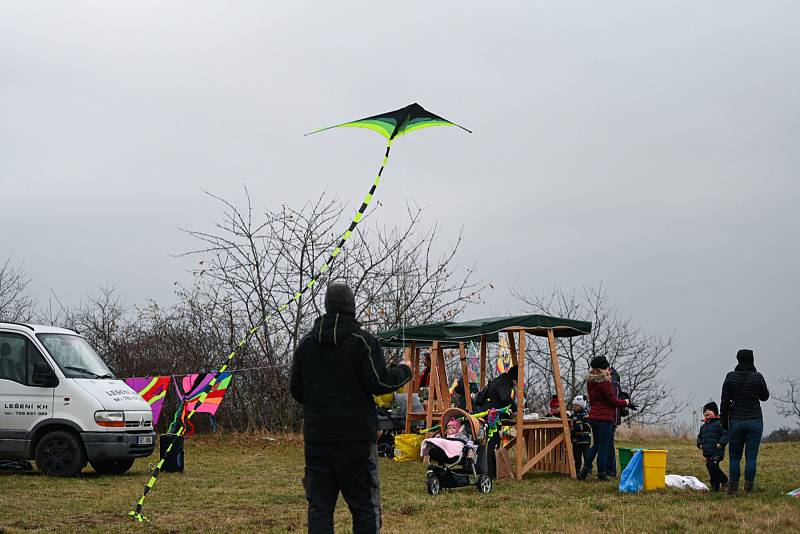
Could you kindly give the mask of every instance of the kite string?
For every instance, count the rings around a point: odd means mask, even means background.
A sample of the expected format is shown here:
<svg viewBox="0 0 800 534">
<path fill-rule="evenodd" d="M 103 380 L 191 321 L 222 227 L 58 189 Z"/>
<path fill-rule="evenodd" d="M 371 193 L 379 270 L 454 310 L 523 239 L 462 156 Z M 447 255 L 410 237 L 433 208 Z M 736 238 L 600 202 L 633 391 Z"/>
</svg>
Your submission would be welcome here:
<svg viewBox="0 0 800 534">
<path fill-rule="evenodd" d="M 401 307 L 401 311 L 399 319 L 400 323 L 401 337 L 403 349 L 402 348 L 401 361 L 405 353 L 406 337 L 405 339 L 406 319 L 405 321 L 407 307 L 405 302 L 406 294 L 407 274 L 406 270 L 407 266 L 403 264 L 405 257 L 400 252 L 398 248 L 398 265 L 401 270 L 400 277 L 399 300 Z M 400 183 L 400 187 L 403 198 L 407 205 L 408 200 L 406 196 L 405 179 L 405 173 L 401 170 L 398 171 L 398 180 Z M 405 139 L 406 128 L 408 121 L 406 121 L 401 125 L 402 131 L 400 138 Z M 408 358 L 413 362 L 413 355 L 409 354 L 412 357 Z"/>
<path fill-rule="evenodd" d="M 208 392 L 216 383 L 219 373 L 225 372 L 232 360 L 258 330 L 275 316 L 282 313 L 293 303 L 298 301 L 306 291 L 316 285 L 321 277 L 328 271 L 338 255 L 342 252 L 343 247 L 352 234 L 354 229 L 363 218 L 366 210 L 372 199 L 386 165 L 394 138 L 389 138 L 382 164 L 374 181 L 352 221 L 328 259 L 315 276 L 288 300 L 274 311 L 262 317 L 245 335 L 225 359 L 217 374 L 203 389 L 197 401 L 176 433 L 178 437 L 184 435 L 188 423 L 208 396 Z M 164 452 L 163 456 L 155 467 L 148 482 L 145 486 L 141 497 L 137 502 L 134 510 L 130 511 L 128 515 L 140 522 L 146 521 L 146 517 L 141 514 L 146 497 L 155 485 L 159 474 L 175 443 L 174 439 Z"/>
<path fill-rule="evenodd" d="M 232 374 L 248 371 L 280 368 L 286 368 L 288 364 L 277 364 L 279 365 L 260 366 L 232 369 L 225 371 Z M 159 376 L 170 376 L 173 380 L 176 378 L 181 378 L 198 374 L 207 374 L 211 372 L 217 372 L 215 371 L 210 371 L 203 370 L 193 373 L 180 374 L 158 375 Z M 145 378 L 154 378 L 156 375 L 148 376 Z M 125 378 L 121 380 L 126 380 L 129 378 Z M 137 377 L 128 377 L 131 378 L 139 378 Z"/>
</svg>

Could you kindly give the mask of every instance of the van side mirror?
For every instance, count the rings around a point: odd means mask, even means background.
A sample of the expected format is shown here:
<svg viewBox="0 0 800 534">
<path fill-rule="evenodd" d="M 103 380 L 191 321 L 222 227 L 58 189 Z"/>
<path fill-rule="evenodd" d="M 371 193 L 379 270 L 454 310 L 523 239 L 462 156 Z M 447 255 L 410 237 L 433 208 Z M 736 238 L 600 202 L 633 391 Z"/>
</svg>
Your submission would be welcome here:
<svg viewBox="0 0 800 534">
<path fill-rule="evenodd" d="M 59 384 L 54 372 L 46 362 L 38 362 L 34 364 L 31 382 L 33 386 L 46 387 L 53 387 Z"/>
</svg>

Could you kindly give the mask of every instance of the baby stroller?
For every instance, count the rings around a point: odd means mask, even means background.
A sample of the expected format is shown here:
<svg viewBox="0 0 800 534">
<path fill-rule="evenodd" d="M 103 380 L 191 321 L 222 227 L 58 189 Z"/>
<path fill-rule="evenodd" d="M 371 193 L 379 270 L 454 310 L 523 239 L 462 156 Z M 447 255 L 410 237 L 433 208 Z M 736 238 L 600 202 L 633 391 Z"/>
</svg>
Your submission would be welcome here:
<svg viewBox="0 0 800 534">
<path fill-rule="evenodd" d="M 427 476 L 427 490 L 430 495 L 438 495 L 442 488 L 456 488 L 474 485 L 480 493 L 489 493 L 492 489 L 492 481 L 488 473 L 486 457 L 487 452 L 485 431 L 480 421 L 465 411 L 458 408 L 450 408 L 443 413 L 441 421 L 441 429 L 448 429 L 448 424 L 454 425 L 460 423 L 460 431 L 449 437 L 444 436 L 426 439 L 422 444 L 422 455 L 429 457 Z M 454 418 L 457 423 L 450 423 Z"/>
</svg>

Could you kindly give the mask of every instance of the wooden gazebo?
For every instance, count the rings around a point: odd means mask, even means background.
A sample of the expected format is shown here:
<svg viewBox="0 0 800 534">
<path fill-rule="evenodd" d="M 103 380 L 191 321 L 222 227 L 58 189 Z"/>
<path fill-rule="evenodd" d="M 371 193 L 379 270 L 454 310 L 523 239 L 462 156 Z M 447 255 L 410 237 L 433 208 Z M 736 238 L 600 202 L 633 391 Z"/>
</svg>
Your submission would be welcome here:
<svg viewBox="0 0 800 534">
<path fill-rule="evenodd" d="M 425 420 L 425 428 L 431 428 L 452 402 L 446 375 L 444 351 L 448 349 L 458 349 L 460 358 L 460 369 L 464 387 L 468 389 L 468 377 L 465 344 L 471 341 L 480 341 L 482 336 L 455 341 L 445 339 L 444 328 L 455 323 L 447 322 L 439 322 L 378 332 L 376 336 L 383 346 L 404 348 L 412 363 L 413 373 L 412 379 L 407 386 L 405 432 L 409 434 L 413 420 Z M 413 412 L 413 395 L 420 393 L 420 355 L 423 350 L 430 350 L 431 364 L 429 383 L 429 395 L 423 412 Z M 485 359 L 485 341 L 482 346 L 481 359 L 481 388 L 485 382 L 485 374 L 483 370 Z M 467 412 L 473 412 L 471 397 L 466 394 Z M 482 337 L 497 342 L 498 335 Z"/>
<path fill-rule="evenodd" d="M 568 337 L 589 334 L 592 326 L 589 322 L 539 315 L 520 315 L 481 319 L 458 323 L 452 322 L 423 325 L 379 333 L 378 337 L 382 344 L 389 346 L 403 346 L 410 350 L 415 375 L 407 387 L 408 399 L 406 431 L 410 430 L 411 420 L 425 418 L 427 427 L 448 407 L 450 399 L 444 369 L 443 349 L 458 347 L 461 360 L 461 367 L 466 389 L 467 380 L 465 343 L 476 341 L 480 343 L 480 388 L 486 387 L 487 343 L 497 341 L 500 335 L 507 336 L 513 364 L 518 368 L 516 395 L 516 419 L 507 424 L 516 429 L 516 437 L 504 447 L 514 453 L 514 465 L 509 467 L 514 477 L 519 480 L 529 471 L 536 470 L 566 474 L 576 478 L 572 446 L 555 340 L 558 337 Z M 525 352 L 525 334 L 544 337 L 548 339 L 554 383 L 559 403 L 559 420 L 548 419 L 524 420 Z M 430 398 L 425 414 L 414 414 L 411 410 L 412 394 L 419 391 L 419 346 L 431 346 L 431 371 Z M 468 395 L 468 411 L 473 411 Z"/>
</svg>

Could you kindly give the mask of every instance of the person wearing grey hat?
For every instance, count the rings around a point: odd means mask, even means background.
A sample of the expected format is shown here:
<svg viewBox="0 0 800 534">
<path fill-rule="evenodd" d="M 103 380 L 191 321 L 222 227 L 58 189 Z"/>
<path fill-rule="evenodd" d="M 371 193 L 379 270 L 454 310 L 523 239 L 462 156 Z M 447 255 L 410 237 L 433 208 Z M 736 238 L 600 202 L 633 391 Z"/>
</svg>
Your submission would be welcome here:
<svg viewBox="0 0 800 534">
<path fill-rule="evenodd" d="M 723 383 L 720 406 L 720 420 L 722 428 L 729 431 L 729 472 L 728 495 L 734 497 L 738 495 L 742 455 L 745 455 L 744 486 L 745 493 L 750 493 L 754 487 L 759 447 L 763 431 L 763 418 L 760 403 L 769 399 L 769 392 L 764 378 L 754 367 L 754 352 L 750 349 L 740 349 L 736 356 L 738 364 L 733 371 L 728 373 Z"/>
</svg>

